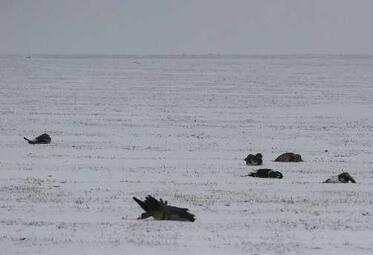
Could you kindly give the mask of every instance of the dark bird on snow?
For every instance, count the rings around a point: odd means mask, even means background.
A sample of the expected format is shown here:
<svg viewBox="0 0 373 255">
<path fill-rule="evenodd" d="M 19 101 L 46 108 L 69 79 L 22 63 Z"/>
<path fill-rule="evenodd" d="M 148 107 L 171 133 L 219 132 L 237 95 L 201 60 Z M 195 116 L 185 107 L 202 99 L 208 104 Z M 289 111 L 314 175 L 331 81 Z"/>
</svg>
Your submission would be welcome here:
<svg viewBox="0 0 373 255">
<path fill-rule="evenodd" d="M 31 140 L 25 137 L 24 138 L 24 139 L 29 142 L 27 143 L 34 144 L 47 144 L 51 143 L 51 137 L 47 134 L 45 133 Z"/>
<path fill-rule="evenodd" d="M 282 173 L 278 171 L 274 171 L 271 169 L 259 169 L 254 172 L 250 173 L 247 175 L 244 176 L 248 176 L 255 177 L 266 178 L 275 178 L 282 179 L 283 177 Z"/>
<path fill-rule="evenodd" d="M 346 183 L 350 182 L 352 183 L 356 183 L 355 179 L 347 172 L 344 172 L 336 176 L 332 176 L 332 177 L 327 179 L 324 183 Z"/>
<path fill-rule="evenodd" d="M 139 219 L 145 219 L 152 216 L 156 220 L 163 220 L 184 221 L 188 221 L 195 222 L 195 216 L 189 212 L 187 208 L 181 208 L 173 206 L 167 205 L 167 201 L 163 201 L 162 199 L 158 200 L 150 195 L 148 195 L 143 202 L 134 196 L 133 198 L 146 213 L 142 213 Z"/>
<path fill-rule="evenodd" d="M 299 162 L 303 161 L 301 157 L 301 155 L 293 153 L 288 153 L 290 152 L 286 153 L 285 153 L 279 156 L 274 160 L 277 162 Z"/>
<path fill-rule="evenodd" d="M 245 161 L 247 165 L 262 165 L 262 154 L 260 153 L 255 154 L 257 155 L 250 154 L 243 160 Z"/>
</svg>

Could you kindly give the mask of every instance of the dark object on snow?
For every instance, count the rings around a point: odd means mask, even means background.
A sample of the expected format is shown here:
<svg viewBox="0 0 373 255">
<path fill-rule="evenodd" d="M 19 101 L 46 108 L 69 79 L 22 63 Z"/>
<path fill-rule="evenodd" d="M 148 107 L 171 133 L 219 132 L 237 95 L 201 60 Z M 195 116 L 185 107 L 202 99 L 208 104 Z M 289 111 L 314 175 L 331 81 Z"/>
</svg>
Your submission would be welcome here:
<svg viewBox="0 0 373 255">
<path fill-rule="evenodd" d="M 349 182 L 356 183 L 356 182 L 352 176 L 347 172 L 344 172 L 336 176 L 334 176 L 330 178 L 323 182 L 326 183 L 347 183 Z"/>
<path fill-rule="evenodd" d="M 301 157 L 301 155 L 293 153 L 285 153 L 279 156 L 274 160 L 277 162 L 299 162 L 303 161 Z"/>
<path fill-rule="evenodd" d="M 142 213 L 139 219 L 145 219 L 152 216 L 156 220 L 165 220 L 184 221 L 188 221 L 195 222 L 195 217 L 193 214 L 189 213 L 187 208 L 181 208 L 167 205 L 167 201 L 163 201 L 162 199 L 158 200 L 150 195 L 148 195 L 144 201 L 139 200 L 138 198 L 134 197 L 133 198 L 146 213 Z"/>
<path fill-rule="evenodd" d="M 256 177 L 265 178 L 275 178 L 282 179 L 283 177 L 282 173 L 278 171 L 274 171 L 271 169 L 259 169 L 254 172 L 250 173 L 247 175 L 246 176 Z"/>
<path fill-rule="evenodd" d="M 247 165 L 262 165 L 262 154 L 260 153 L 255 154 L 257 155 L 250 154 L 243 160 L 245 161 Z"/>
<path fill-rule="evenodd" d="M 25 140 L 29 142 L 27 143 L 34 144 L 47 144 L 51 143 L 51 137 L 47 134 L 45 133 L 31 140 L 27 139 L 29 138 L 24 137 Z"/>
</svg>

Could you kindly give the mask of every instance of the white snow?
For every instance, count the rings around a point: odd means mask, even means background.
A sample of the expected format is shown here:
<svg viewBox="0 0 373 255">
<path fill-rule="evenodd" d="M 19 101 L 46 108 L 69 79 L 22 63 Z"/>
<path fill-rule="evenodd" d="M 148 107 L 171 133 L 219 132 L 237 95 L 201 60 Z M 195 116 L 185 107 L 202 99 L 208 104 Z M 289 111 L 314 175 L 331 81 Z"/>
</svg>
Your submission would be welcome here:
<svg viewBox="0 0 373 255">
<path fill-rule="evenodd" d="M 0 254 L 287 254 L 373 254 L 373 56 L 279 56 L 275 57 L 189 56 L 31 56 L 0 56 Z M 148 194 L 168 200 L 169 204 L 188 208 L 198 219 L 193 223 L 146 220 L 136 220 L 143 210 L 132 200 L 133 195 L 142 199 Z M 248 153 L 263 153 L 264 167 L 283 172 L 284 180 L 240 177 L 260 167 L 247 167 L 243 160 Z M 343 171 L 349 172 L 358 184 L 323 184 L 324 180 Z M 301 163 L 278 163 L 272 161 L 283 152 L 298 152 L 305 161 Z M 28 145 L 22 136 L 32 138 L 45 132 L 52 136 L 52 145 Z"/>
</svg>

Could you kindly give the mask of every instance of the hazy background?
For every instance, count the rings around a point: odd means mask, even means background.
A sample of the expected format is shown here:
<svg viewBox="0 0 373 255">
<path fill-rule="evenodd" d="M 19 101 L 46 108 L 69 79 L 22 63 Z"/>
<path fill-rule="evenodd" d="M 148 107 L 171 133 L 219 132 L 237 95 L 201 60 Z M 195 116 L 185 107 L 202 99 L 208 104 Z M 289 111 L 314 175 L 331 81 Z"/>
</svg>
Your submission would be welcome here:
<svg viewBox="0 0 373 255">
<path fill-rule="evenodd" d="M 222 54 L 293 54 L 297 53 L 332 54 L 373 54 L 373 0 L 367 0 L 201 0 L 135 0 L 131 1 L 121 0 L 0 0 L 0 54 L 34 54 L 38 53 L 55 54 L 205 54 L 209 53 Z"/>
</svg>

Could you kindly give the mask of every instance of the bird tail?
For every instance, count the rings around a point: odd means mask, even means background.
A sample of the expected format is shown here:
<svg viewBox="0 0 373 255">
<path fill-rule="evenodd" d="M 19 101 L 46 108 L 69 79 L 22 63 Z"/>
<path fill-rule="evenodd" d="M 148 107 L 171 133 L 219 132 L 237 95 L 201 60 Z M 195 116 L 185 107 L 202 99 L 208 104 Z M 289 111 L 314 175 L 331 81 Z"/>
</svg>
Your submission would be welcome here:
<svg viewBox="0 0 373 255">
<path fill-rule="evenodd" d="M 187 208 L 183 208 L 171 206 L 168 206 L 168 208 L 170 216 L 169 216 L 171 220 L 185 221 L 189 221 L 194 222 L 195 220 L 195 215 L 189 212 Z"/>
<path fill-rule="evenodd" d="M 184 218 L 189 221 L 192 222 L 196 221 L 195 220 L 195 215 L 188 212 L 184 212 L 186 213 L 182 215 L 183 217 Z"/>
<path fill-rule="evenodd" d="M 347 176 L 349 180 L 353 183 L 356 183 L 355 179 L 350 175 L 348 174 Z"/>
</svg>

